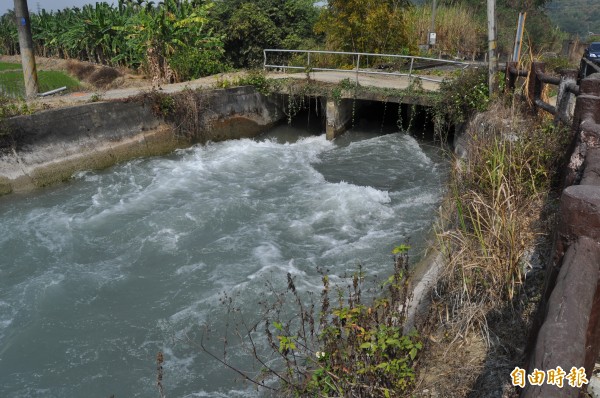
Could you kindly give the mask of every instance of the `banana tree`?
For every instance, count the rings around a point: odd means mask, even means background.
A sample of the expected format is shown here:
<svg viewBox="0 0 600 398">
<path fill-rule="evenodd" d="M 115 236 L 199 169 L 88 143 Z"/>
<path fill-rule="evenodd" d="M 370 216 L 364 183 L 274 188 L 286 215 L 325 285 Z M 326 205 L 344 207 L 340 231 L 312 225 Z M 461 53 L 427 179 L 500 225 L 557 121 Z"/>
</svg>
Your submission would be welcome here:
<svg viewBox="0 0 600 398">
<path fill-rule="evenodd" d="M 139 23 L 129 37 L 136 48 L 145 54 L 145 69 L 157 82 L 173 82 L 181 79 L 180 69 L 172 66 L 177 53 L 188 53 L 193 49 L 200 52 L 206 44 L 214 45 L 219 43 L 211 32 L 203 29 L 208 21 L 208 13 L 213 3 L 197 5 L 193 2 L 169 0 L 160 3 L 157 7 L 144 7 L 138 15 Z"/>
<path fill-rule="evenodd" d="M 17 54 L 19 49 L 18 42 L 17 27 L 16 25 L 15 14 L 13 10 L 10 10 L 0 17 L 0 49 L 2 54 L 11 55 Z"/>
</svg>

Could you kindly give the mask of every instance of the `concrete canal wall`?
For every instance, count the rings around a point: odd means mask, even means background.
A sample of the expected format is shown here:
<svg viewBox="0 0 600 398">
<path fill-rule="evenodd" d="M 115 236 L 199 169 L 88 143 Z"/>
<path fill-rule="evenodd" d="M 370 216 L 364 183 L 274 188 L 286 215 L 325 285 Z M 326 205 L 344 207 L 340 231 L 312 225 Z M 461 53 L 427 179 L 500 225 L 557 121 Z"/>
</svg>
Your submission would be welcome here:
<svg viewBox="0 0 600 398">
<path fill-rule="evenodd" d="M 252 87 L 238 87 L 230 89 L 179 93 L 166 100 L 167 96 L 150 94 L 120 101 L 92 103 L 65 108 L 49 110 L 5 120 L 0 129 L 0 194 L 24 191 L 67 180 L 77 171 L 104 168 L 135 158 L 166 154 L 178 148 L 186 147 L 197 142 L 225 140 L 256 136 L 285 117 L 270 98 L 259 93 Z M 185 116 L 194 120 L 181 120 L 181 114 L 175 107 L 184 102 L 188 107 Z M 182 126 L 195 127 L 182 130 Z"/>
</svg>

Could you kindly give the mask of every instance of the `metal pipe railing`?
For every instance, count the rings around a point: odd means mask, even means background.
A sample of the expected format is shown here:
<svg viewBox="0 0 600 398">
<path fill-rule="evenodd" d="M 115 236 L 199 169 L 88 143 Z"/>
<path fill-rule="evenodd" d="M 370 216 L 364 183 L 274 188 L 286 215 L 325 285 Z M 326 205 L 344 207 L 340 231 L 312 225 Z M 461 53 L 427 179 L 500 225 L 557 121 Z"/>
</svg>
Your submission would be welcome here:
<svg viewBox="0 0 600 398">
<path fill-rule="evenodd" d="M 460 65 L 465 69 L 472 65 L 472 63 L 434 58 L 393 54 L 384 54 L 334 51 L 312 50 L 269 49 L 263 49 L 264 61 L 263 68 L 279 68 L 285 70 L 289 69 L 317 71 L 331 71 L 352 73 L 356 73 L 356 81 L 358 82 L 359 74 L 386 75 L 393 76 L 406 76 L 410 79 L 415 77 L 422 80 L 437 82 L 443 81 L 443 79 L 437 79 L 420 76 L 413 74 L 415 60 L 420 61 L 434 61 L 438 63 L 453 65 Z M 408 73 L 393 72 L 375 71 L 367 69 L 361 69 L 361 56 L 367 57 L 395 58 L 410 61 Z M 312 67 L 310 54 L 347 55 L 356 57 L 356 68 L 350 69 Z M 278 65 L 268 63 L 268 53 L 307 53 L 307 66 Z"/>
</svg>

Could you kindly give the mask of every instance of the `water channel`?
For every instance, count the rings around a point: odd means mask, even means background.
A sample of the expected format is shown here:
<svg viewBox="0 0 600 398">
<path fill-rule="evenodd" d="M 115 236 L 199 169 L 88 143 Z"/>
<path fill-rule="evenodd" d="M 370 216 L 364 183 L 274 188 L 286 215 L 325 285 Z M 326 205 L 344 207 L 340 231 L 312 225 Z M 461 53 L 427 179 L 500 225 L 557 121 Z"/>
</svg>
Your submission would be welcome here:
<svg viewBox="0 0 600 398">
<path fill-rule="evenodd" d="M 417 254 L 436 214 L 447 169 L 446 161 L 436 145 L 390 128 L 383 132 L 378 126 L 357 127 L 332 143 L 303 129 L 284 125 L 257 139 L 222 142 L 189 148 L 165 157 L 135 160 L 100 172 L 81 172 L 69 183 L 28 194 L 0 197 L 0 397 L 157 397 L 155 357 L 158 351 L 164 352 L 164 386 L 167 397 L 257 396 L 250 386 L 233 382 L 237 376 L 182 340 L 188 335 L 197 336 L 202 323 L 222 324 L 224 309 L 219 300 L 224 292 L 236 296 L 246 317 L 259 317 L 257 303 L 268 279 L 275 285 L 285 286 L 285 274 L 293 274 L 298 290 L 319 292 L 321 276 L 316 268 L 324 269 L 333 277 L 354 272 L 360 262 L 370 279 L 387 277 L 392 269 L 391 248 L 409 240 Z M 232 346 L 228 354 L 244 368 L 251 368 L 246 357 Z M 219 352 L 218 329 L 209 343 Z"/>
</svg>

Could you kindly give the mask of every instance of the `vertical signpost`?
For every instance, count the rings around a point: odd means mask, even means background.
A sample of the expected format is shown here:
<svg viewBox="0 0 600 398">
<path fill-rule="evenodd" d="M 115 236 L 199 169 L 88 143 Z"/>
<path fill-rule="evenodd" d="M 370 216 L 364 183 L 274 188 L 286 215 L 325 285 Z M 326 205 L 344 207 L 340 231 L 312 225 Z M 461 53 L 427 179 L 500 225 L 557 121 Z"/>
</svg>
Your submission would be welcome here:
<svg viewBox="0 0 600 398">
<path fill-rule="evenodd" d="M 16 21 L 18 28 L 19 42 L 24 78 L 27 99 L 32 99 L 38 94 L 38 83 L 33 46 L 30 24 L 29 12 L 26 0 L 14 0 L 14 5 Z"/>
<path fill-rule="evenodd" d="M 488 80 L 489 88 L 489 92 L 490 96 L 493 94 L 495 86 L 495 78 L 497 66 L 497 59 L 496 50 L 497 46 L 496 41 L 496 34 L 495 11 L 495 0 L 487 0 L 488 33 L 489 71 L 489 76 Z"/>
<path fill-rule="evenodd" d="M 427 39 L 428 48 L 430 49 L 435 45 L 436 41 L 435 25 L 436 11 L 436 0 L 433 0 L 432 5 L 432 12 L 431 25 L 430 30 L 428 34 L 428 41 Z"/>
<path fill-rule="evenodd" d="M 522 12 L 519 14 L 517 30 L 515 37 L 515 41 L 512 59 L 512 61 L 518 64 L 520 60 L 520 56 L 522 45 L 522 41 L 523 37 L 524 27 L 526 16 L 526 12 Z"/>
</svg>

